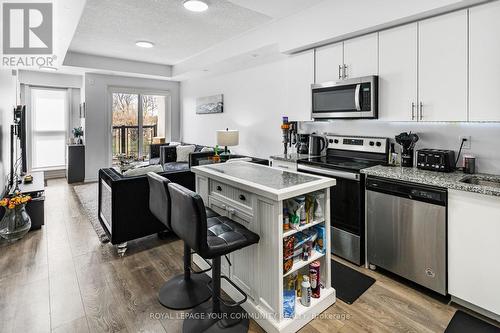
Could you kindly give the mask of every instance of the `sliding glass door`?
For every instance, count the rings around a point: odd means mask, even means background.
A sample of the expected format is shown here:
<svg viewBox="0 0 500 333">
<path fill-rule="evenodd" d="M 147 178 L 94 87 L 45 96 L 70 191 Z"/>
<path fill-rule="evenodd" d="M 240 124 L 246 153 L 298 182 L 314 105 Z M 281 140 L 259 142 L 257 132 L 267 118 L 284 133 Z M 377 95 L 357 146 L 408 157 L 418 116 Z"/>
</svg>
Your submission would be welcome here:
<svg viewBox="0 0 500 333">
<path fill-rule="evenodd" d="M 155 137 L 164 136 L 165 132 L 166 96 L 115 91 L 117 92 L 112 92 L 112 156 L 113 164 L 117 163 L 120 156 L 125 157 L 129 159 L 140 160 L 149 158 L 149 148 Z"/>
<path fill-rule="evenodd" d="M 121 93 L 112 93 L 112 128 L 113 138 L 112 142 L 113 162 L 121 155 L 136 159 L 139 157 L 139 109 L 138 105 L 139 97 L 137 94 Z"/>
<path fill-rule="evenodd" d="M 31 166 L 33 170 L 56 170 L 65 168 L 66 160 L 65 144 L 67 140 L 68 118 L 68 101 L 67 90 L 63 89 L 59 89 L 31 88 L 31 95 Z"/>
<path fill-rule="evenodd" d="M 143 156 L 149 159 L 150 145 L 153 141 L 154 137 L 164 136 L 165 116 L 165 103 L 166 97 L 157 95 L 142 95 L 142 100 L 143 120 L 142 125 L 143 129 L 142 134 L 142 148 Z"/>
</svg>

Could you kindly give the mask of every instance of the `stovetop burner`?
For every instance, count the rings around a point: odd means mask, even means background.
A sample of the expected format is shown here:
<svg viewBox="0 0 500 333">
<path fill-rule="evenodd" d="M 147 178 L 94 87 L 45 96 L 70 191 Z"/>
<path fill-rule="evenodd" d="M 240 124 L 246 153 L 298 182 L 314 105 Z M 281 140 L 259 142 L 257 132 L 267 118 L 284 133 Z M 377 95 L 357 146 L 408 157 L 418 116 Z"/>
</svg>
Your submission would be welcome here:
<svg viewBox="0 0 500 333">
<path fill-rule="evenodd" d="M 320 157 L 315 157 L 304 159 L 298 161 L 299 164 L 306 164 L 329 168 L 334 169 L 342 169 L 353 172 L 358 172 L 362 169 L 368 168 L 377 165 L 382 164 L 378 161 L 374 161 L 355 159 L 348 159 L 336 157 L 326 156 L 322 156 Z"/>
</svg>

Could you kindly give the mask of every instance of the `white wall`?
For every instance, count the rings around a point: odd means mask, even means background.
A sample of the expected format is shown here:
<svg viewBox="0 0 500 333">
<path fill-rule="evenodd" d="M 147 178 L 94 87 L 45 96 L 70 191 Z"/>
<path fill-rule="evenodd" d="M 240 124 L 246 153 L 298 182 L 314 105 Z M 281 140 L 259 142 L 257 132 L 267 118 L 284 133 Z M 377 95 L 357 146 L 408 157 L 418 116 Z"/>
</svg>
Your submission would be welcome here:
<svg viewBox="0 0 500 333">
<path fill-rule="evenodd" d="M 183 141 L 200 144 L 215 145 L 215 130 L 227 127 L 240 130 L 240 145 L 234 148 L 234 152 L 265 158 L 282 152 L 280 123 L 282 115 L 288 115 L 291 120 L 303 120 L 310 119 L 309 91 L 307 70 L 310 57 L 305 57 L 297 64 L 287 65 L 298 61 L 289 59 L 215 77 L 189 80 L 181 83 L 182 109 L 182 131 Z M 458 151 L 460 135 L 472 136 L 471 149 L 466 153 L 474 153 L 477 157 L 477 167 L 480 172 L 500 174 L 500 151 L 496 142 L 500 131 L 500 123 L 434 123 L 386 122 L 379 120 L 341 120 L 330 122 L 316 122 L 306 126 L 305 130 L 349 135 L 357 135 L 393 137 L 403 131 L 412 131 L 418 133 L 422 139 L 416 147 L 450 149 Z M 195 98 L 220 93 L 224 94 L 224 114 L 195 115 Z"/>
<path fill-rule="evenodd" d="M 110 146 L 109 148 L 110 122 L 110 113 L 109 87 L 121 87 L 160 91 L 170 91 L 171 101 L 171 123 L 166 125 L 170 127 L 172 140 L 178 140 L 180 136 L 179 86 L 178 82 L 127 77 L 95 74 L 86 74 L 85 79 L 85 91 L 86 113 L 85 124 L 86 166 L 85 177 L 85 181 L 93 181 L 97 179 L 99 168 L 110 167 L 109 162 Z"/>
<path fill-rule="evenodd" d="M 10 158 L 9 154 L 10 144 L 10 124 L 12 123 L 13 109 L 16 103 L 16 77 L 12 76 L 11 70 L 0 69 L 0 196 L 3 192 L 4 188 L 6 185 L 6 176 L 9 172 L 9 162 Z"/>
<path fill-rule="evenodd" d="M 313 53 L 306 54 L 244 70 L 214 77 L 184 81 L 181 85 L 182 107 L 182 141 L 197 144 L 204 144 L 214 146 L 216 142 L 215 130 L 227 128 L 240 130 L 240 142 L 239 146 L 231 148 L 232 152 L 266 158 L 282 150 L 281 137 L 281 117 L 285 115 L 292 119 L 311 119 L 308 113 L 308 94 L 297 96 L 296 91 L 308 91 L 310 83 L 313 82 Z M 224 93 L 224 112 L 220 114 L 195 114 L 196 98 Z"/>
</svg>

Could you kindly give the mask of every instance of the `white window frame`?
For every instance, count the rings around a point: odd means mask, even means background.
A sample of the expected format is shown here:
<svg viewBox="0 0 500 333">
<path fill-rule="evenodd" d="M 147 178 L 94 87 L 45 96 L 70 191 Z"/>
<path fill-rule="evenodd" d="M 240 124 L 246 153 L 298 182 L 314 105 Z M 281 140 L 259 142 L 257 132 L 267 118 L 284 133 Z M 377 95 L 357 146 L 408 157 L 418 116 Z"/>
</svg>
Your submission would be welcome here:
<svg viewBox="0 0 500 333">
<path fill-rule="evenodd" d="M 121 93 L 134 94 L 138 95 L 138 120 L 139 132 L 142 133 L 143 120 L 142 105 L 142 96 L 144 95 L 165 96 L 165 122 L 164 126 L 165 130 L 165 137 L 168 143 L 171 139 L 171 130 L 172 126 L 171 111 L 171 96 L 170 91 L 138 88 L 118 86 L 107 86 L 108 93 L 107 96 L 108 99 L 107 104 L 107 141 L 108 143 L 106 148 L 107 152 L 107 163 L 110 168 L 112 165 L 112 143 L 113 137 L 112 128 L 113 124 L 112 121 L 113 93 Z M 143 152 L 142 153 L 143 146 L 143 135 L 139 135 L 139 140 L 138 155 L 141 159 Z"/>
<path fill-rule="evenodd" d="M 68 88 L 63 88 L 39 86 L 32 86 L 27 86 L 27 93 L 25 97 L 27 108 L 27 133 L 26 142 L 28 171 L 43 171 L 62 170 L 66 168 L 67 164 L 67 153 L 65 149 L 65 162 L 63 166 L 56 166 L 35 168 L 33 165 L 33 141 L 34 137 L 33 110 L 33 103 L 32 99 L 33 97 L 32 90 L 39 90 L 62 91 L 66 92 L 66 117 L 65 121 L 66 125 L 65 138 L 65 143 L 67 143 L 69 138 L 71 119 L 71 112 L 70 107 L 72 104 L 72 95 Z"/>
</svg>

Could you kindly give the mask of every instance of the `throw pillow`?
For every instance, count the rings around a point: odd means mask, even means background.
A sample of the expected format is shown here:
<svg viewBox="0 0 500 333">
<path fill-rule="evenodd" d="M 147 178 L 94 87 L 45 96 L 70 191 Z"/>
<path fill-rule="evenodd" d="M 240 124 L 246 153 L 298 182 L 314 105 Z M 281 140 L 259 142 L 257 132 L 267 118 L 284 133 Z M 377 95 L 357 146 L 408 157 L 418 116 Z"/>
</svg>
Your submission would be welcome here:
<svg viewBox="0 0 500 333">
<path fill-rule="evenodd" d="M 195 150 L 195 145 L 189 145 L 185 146 L 177 146 L 176 148 L 177 162 L 188 162 L 189 160 L 189 154 L 194 152 Z"/>
<path fill-rule="evenodd" d="M 209 147 L 203 147 L 200 152 L 213 152 L 214 150 L 213 148 Z"/>
<path fill-rule="evenodd" d="M 142 167 L 128 170 L 123 173 L 123 176 L 129 177 L 134 176 L 144 175 L 148 173 L 149 172 L 154 172 L 158 173 L 164 171 L 162 166 L 160 165 L 149 165 L 151 166 Z"/>
</svg>

